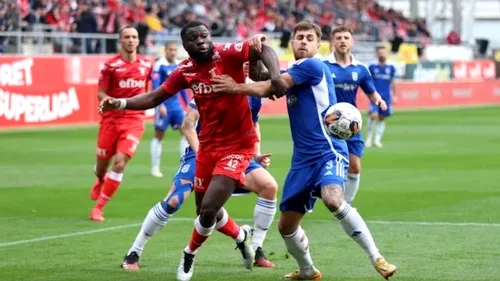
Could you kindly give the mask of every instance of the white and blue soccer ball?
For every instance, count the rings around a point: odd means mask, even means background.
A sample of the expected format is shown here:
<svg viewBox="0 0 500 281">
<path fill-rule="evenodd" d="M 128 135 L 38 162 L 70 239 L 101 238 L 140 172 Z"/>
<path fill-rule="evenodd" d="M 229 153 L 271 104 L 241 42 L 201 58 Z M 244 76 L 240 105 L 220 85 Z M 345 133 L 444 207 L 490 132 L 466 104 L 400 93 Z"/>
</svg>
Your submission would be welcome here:
<svg viewBox="0 0 500 281">
<path fill-rule="evenodd" d="M 345 140 L 349 139 L 357 134 L 361 130 L 362 124 L 362 117 L 360 111 L 356 107 L 349 103 L 341 102 L 333 105 L 328 108 L 324 117 L 324 124 L 326 129 L 329 134 L 337 138 Z"/>
</svg>

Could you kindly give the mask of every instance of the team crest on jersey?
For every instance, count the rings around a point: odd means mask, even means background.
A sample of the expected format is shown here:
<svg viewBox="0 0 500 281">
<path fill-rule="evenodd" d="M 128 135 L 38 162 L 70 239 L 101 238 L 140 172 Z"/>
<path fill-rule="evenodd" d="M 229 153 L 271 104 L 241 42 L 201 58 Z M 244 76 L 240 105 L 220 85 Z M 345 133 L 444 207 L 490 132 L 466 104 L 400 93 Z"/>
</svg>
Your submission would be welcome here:
<svg viewBox="0 0 500 281">
<path fill-rule="evenodd" d="M 223 52 L 224 51 L 228 50 L 231 46 L 231 43 L 226 43 L 223 48 Z"/>
<path fill-rule="evenodd" d="M 352 79 L 353 81 L 357 81 L 358 79 L 358 73 L 356 72 L 352 72 Z"/>
<path fill-rule="evenodd" d="M 146 72 L 146 68 L 144 67 L 140 67 L 138 68 L 141 73 L 141 75 L 143 75 L 144 76 Z"/>
<path fill-rule="evenodd" d="M 235 43 L 234 47 L 237 52 L 241 52 L 243 48 L 243 42 L 241 42 L 236 44 Z"/>
</svg>

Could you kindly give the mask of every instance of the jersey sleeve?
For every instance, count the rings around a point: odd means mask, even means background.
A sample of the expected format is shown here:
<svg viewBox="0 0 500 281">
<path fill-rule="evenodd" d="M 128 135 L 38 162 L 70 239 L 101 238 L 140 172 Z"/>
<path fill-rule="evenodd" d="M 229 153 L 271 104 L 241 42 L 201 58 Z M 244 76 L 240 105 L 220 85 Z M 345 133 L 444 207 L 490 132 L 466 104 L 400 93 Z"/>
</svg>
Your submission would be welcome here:
<svg viewBox="0 0 500 281">
<path fill-rule="evenodd" d="M 175 70 L 174 70 L 163 83 L 161 86 L 166 92 L 172 96 L 176 94 L 181 90 L 187 88 L 188 88 L 188 84 L 183 75 L 180 69 L 179 68 Z"/>
<path fill-rule="evenodd" d="M 250 97 L 251 111 L 252 115 L 252 119 L 253 123 L 257 123 L 259 121 L 261 106 L 262 108 L 262 99 L 258 97 Z"/>
<path fill-rule="evenodd" d="M 373 78 L 370 73 L 368 69 L 365 67 L 362 68 L 362 69 L 360 85 L 361 88 L 365 94 L 370 95 L 376 92 L 376 90 L 374 84 Z"/>
<path fill-rule="evenodd" d="M 232 43 L 224 44 L 219 50 L 221 57 L 223 57 L 225 61 L 236 64 L 242 64 L 249 61 L 250 55 L 250 43 L 246 40 L 238 43 Z"/>
<path fill-rule="evenodd" d="M 322 80 L 324 75 L 324 71 L 323 62 L 317 59 L 305 58 L 307 59 L 302 59 L 295 62 L 292 67 L 288 70 L 288 74 L 292 77 L 296 85 L 306 84 L 313 85 L 318 85 Z"/>
<path fill-rule="evenodd" d="M 106 63 L 100 73 L 99 81 L 98 82 L 98 86 L 108 92 L 111 79 L 112 72 L 108 63 Z"/>
</svg>

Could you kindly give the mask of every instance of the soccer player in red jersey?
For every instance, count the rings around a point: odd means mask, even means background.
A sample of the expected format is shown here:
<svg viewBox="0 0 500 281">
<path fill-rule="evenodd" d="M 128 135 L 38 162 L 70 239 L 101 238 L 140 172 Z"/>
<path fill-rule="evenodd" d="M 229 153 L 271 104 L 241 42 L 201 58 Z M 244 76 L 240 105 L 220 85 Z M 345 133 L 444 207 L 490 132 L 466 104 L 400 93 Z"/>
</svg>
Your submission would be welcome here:
<svg viewBox="0 0 500 281">
<path fill-rule="evenodd" d="M 177 280 L 190 280 L 193 273 L 195 255 L 199 248 L 215 229 L 233 238 L 242 254 L 245 267 L 252 268 L 255 251 L 246 243 L 249 234 L 247 228 L 238 226 L 225 212 L 219 212 L 236 187 L 244 185 L 244 172 L 255 152 L 255 144 L 258 140 L 252 120 L 248 99 L 242 95 L 215 94 L 211 85 L 211 78 L 217 75 L 226 74 L 240 83 L 246 82 L 242 64 L 248 61 L 262 61 L 270 73 L 274 92 L 284 93 L 285 86 L 280 79 L 279 60 L 270 46 L 262 45 L 261 51 L 251 45 L 249 41 L 232 44 L 213 45 L 209 30 L 205 24 L 194 21 L 185 25 L 181 32 L 182 45 L 190 57 L 179 64 L 178 68 L 172 73 L 160 88 L 150 93 L 127 99 L 108 99 L 100 103 L 100 111 L 124 109 L 142 110 L 155 107 L 165 100 L 184 88 L 191 88 L 200 113 L 201 129 L 199 136 L 199 147 L 196 162 L 195 182 L 194 186 L 198 216 L 195 221 L 195 226 L 189 244 L 184 250 L 177 274 Z"/>
<path fill-rule="evenodd" d="M 97 180 L 91 190 L 91 199 L 97 201 L 90 214 L 90 220 L 95 221 L 104 221 L 103 212 L 104 207 L 117 190 L 122 180 L 125 167 L 135 152 L 144 131 L 144 111 L 124 110 L 126 111 L 107 112 L 103 113 L 98 135 L 97 148 L 97 162 L 94 170 Z M 98 97 L 99 101 L 109 98 L 128 98 L 144 93 L 152 70 L 152 63 L 137 54 L 137 48 L 139 44 L 138 33 L 134 27 L 126 26 L 119 31 L 120 53 L 107 61 L 102 69 L 99 81 Z M 113 157 L 111 172 L 107 172 Z"/>
</svg>

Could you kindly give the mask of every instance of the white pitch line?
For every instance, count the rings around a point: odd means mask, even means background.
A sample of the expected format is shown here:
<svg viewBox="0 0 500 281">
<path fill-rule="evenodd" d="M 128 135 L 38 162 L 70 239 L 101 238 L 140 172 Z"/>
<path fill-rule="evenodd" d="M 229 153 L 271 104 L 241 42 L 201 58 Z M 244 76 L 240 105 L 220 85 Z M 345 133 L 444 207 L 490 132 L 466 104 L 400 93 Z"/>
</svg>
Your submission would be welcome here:
<svg viewBox="0 0 500 281">
<path fill-rule="evenodd" d="M 0 248 L 44 241 L 80 236 L 90 235 L 92 234 L 112 231 L 130 228 L 139 226 L 143 223 L 135 223 L 133 224 L 128 224 L 117 226 L 102 228 L 94 230 L 83 231 L 50 236 L 45 236 L 36 238 L 20 240 L 8 242 L 0 243 Z M 371 220 L 373 221 L 365 221 L 369 224 L 398 225 L 406 225 L 429 226 L 441 226 L 464 227 L 470 226 L 475 227 L 500 227 L 500 223 L 489 223 L 467 222 L 428 222 L 394 221 Z M 334 220 L 322 219 L 307 219 L 304 221 L 315 222 L 330 222 Z M 193 221 L 195 218 L 184 218 L 172 218 L 171 221 Z M 252 221 L 252 219 L 246 218 L 235 218 L 236 221 Z"/>
</svg>

